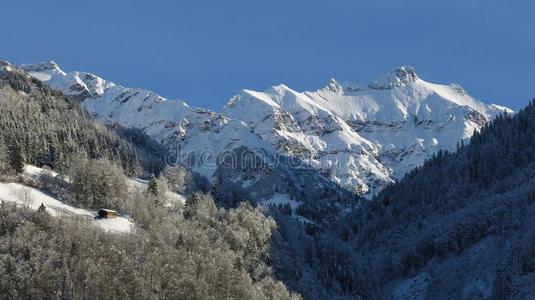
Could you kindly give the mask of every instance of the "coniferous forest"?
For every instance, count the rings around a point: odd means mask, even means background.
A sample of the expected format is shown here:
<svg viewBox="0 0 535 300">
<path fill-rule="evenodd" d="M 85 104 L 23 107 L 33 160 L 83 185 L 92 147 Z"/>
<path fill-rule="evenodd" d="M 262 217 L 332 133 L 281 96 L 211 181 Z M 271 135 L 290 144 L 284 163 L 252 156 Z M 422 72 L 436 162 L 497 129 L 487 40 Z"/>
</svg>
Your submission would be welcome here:
<svg viewBox="0 0 535 300">
<path fill-rule="evenodd" d="M 11 166 L 18 171 L 24 163 L 48 166 L 59 171 L 66 171 L 70 161 L 79 158 L 105 158 L 118 162 L 127 175 L 133 175 L 140 172 L 142 167 L 134 145 L 121 139 L 113 132 L 91 120 L 88 116 L 74 100 L 70 100 L 61 93 L 45 86 L 39 81 L 19 72 L 3 72 L 0 76 L 1 92 L 0 99 L 1 103 L 0 107 L 0 139 L 2 143 L 2 156 L 8 159 Z"/>
<path fill-rule="evenodd" d="M 425 274 L 430 280 L 430 298 L 440 299 L 453 295 L 470 299 L 489 297 L 496 299 L 529 299 L 533 294 L 535 268 L 535 229 L 534 225 L 535 181 L 535 101 L 531 101 L 527 107 L 514 115 L 501 115 L 473 136 L 467 145 L 459 145 L 455 152 L 439 152 L 422 166 L 411 172 L 398 183 L 386 188 L 375 198 L 350 214 L 341 229 L 341 237 L 350 244 L 360 259 L 373 262 L 368 271 L 378 288 L 387 285 L 389 281 Z M 485 284 L 487 294 L 482 294 L 480 289 L 462 290 L 472 280 L 474 285 Z"/>
</svg>

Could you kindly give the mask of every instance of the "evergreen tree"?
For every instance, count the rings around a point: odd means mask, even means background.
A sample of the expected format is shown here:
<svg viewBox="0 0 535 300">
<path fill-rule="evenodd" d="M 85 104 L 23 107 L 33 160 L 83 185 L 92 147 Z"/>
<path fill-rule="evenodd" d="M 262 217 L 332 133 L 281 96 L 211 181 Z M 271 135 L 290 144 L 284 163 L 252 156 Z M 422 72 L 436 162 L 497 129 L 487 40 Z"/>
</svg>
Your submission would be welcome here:
<svg viewBox="0 0 535 300">
<path fill-rule="evenodd" d="M 186 200 L 184 209 L 183 214 L 184 218 L 189 219 L 190 219 L 195 216 L 196 213 L 199 205 L 200 200 L 201 202 L 201 197 L 199 193 L 192 193 Z"/>
<path fill-rule="evenodd" d="M 157 178 L 153 174 L 148 181 L 147 190 L 148 195 L 153 198 L 153 203 L 154 201 L 155 206 L 160 206 L 160 208 L 164 204 L 168 202 L 167 195 L 167 187 L 168 185 L 165 177 L 161 177 Z"/>
<path fill-rule="evenodd" d="M 147 187 L 147 191 L 151 194 L 155 196 L 159 196 L 159 189 L 157 179 L 154 175 L 151 175 L 151 177 L 149 179 Z"/>
<path fill-rule="evenodd" d="M 11 165 L 9 161 L 9 157 L 7 149 L 3 141 L 2 136 L 0 136 L 0 174 L 5 174 L 10 173 L 11 169 Z"/>
<path fill-rule="evenodd" d="M 186 182 L 187 172 L 185 168 L 178 166 L 174 167 L 168 166 L 164 169 L 163 173 L 168 183 L 169 188 L 173 192 L 183 194 L 186 190 Z"/>
<path fill-rule="evenodd" d="M 51 217 L 47 211 L 46 206 L 42 203 L 36 211 L 35 210 L 34 216 L 34 220 L 35 224 L 44 229 L 48 228 L 50 226 L 51 218 Z"/>
<path fill-rule="evenodd" d="M 25 161 L 25 156 L 22 149 L 19 144 L 16 142 L 11 145 L 11 146 L 9 150 L 9 162 L 12 169 L 17 173 L 21 173 L 24 171 Z"/>
</svg>

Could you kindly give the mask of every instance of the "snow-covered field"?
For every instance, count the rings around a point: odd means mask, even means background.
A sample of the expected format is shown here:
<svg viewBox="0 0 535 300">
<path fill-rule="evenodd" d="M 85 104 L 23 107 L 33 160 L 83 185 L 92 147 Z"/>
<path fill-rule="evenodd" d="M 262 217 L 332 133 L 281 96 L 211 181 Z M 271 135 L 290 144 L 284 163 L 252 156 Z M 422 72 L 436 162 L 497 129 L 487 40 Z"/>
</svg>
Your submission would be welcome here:
<svg viewBox="0 0 535 300">
<path fill-rule="evenodd" d="M 14 202 L 21 205 L 26 205 L 33 209 L 38 209 L 42 203 L 49 213 L 54 216 L 77 216 L 88 220 L 92 223 L 108 231 L 118 233 L 129 232 L 134 226 L 133 222 L 126 216 L 119 216 L 115 218 L 107 219 L 93 219 L 97 215 L 97 211 L 74 207 L 50 196 L 38 189 L 26 186 L 19 183 L 0 183 L 0 201 Z M 24 175 L 34 179 L 37 179 L 44 174 L 45 170 L 41 168 L 31 165 L 27 165 L 24 169 Z M 131 188 L 135 188 L 141 190 L 146 190 L 148 183 L 146 180 L 130 177 L 127 182 Z M 169 205 L 177 203 L 185 203 L 186 198 L 182 195 L 170 192 L 166 194 L 170 201 Z M 50 175 L 55 177 L 60 174 L 52 171 L 48 171 Z M 63 177 L 63 180 L 70 182 L 69 177 Z"/>
<path fill-rule="evenodd" d="M 24 174 L 32 178 L 37 179 L 42 175 L 45 173 L 45 169 L 41 168 L 31 165 L 26 165 L 24 168 Z M 49 170 L 48 171 L 50 175 L 55 177 L 59 175 L 59 174 L 53 171 Z M 65 176 L 64 180 L 69 181 L 69 178 Z"/>
<path fill-rule="evenodd" d="M 107 219 L 93 219 L 97 215 L 97 211 L 80 208 L 67 204 L 43 192 L 38 189 L 26 186 L 19 183 L 0 183 L 0 201 L 13 202 L 22 205 L 26 205 L 32 209 L 36 209 L 43 203 L 49 213 L 54 216 L 74 216 L 86 219 L 91 223 L 96 225 L 108 231 L 118 233 L 129 232 L 134 226 L 133 222 L 126 216 L 119 216 L 115 218 Z M 24 175 L 37 180 L 41 176 L 46 172 L 55 177 L 60 174 L 52 171 L 45 171 L 44 169 L 31 165 L 27 165 L 24 169 Z M 146 190 L 148 183 L 146 180 L 130 177 L 127 182 L 131 188 L 135 188 L 141 190 Z M 168 191 L 167 196 L 170 201 L 169 205 L 180 203 L 185 203 L 185 196 Z M 67 183 L 71 180 L 67 177 L 62 177 Z"/>
<path fill-rule="evenodd" d="M 26 205 L 33 209 L 37 209 L 42 204 L 44 205 L 49 213 L 54 216 L 78 216 L 87 219 L 92 223 L 108 231 L 117 233 L 128 232 L 133 228 L 133 222 L 128 219 L 128 218 L 120 216 L 116 218 L 106 219 L 94 219 L 94 217 L 98 215 L 96 211 L 73 207 L 73 206 L 66 204 L 50 196 L 37 189 L 25 186 L 18 183 L 0 183 L 0 201 L 14 202 L 21 205 Z"/>
</svg>

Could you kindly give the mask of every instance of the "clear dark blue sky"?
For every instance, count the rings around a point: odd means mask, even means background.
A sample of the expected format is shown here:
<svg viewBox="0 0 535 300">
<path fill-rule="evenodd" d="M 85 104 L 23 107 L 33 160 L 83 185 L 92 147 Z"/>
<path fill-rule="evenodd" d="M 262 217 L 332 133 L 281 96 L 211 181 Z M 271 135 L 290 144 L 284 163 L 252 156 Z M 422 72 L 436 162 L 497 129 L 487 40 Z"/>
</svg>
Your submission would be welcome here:
<svg viewBox="0 0 535 300">
<path fill-rule="evenodd" d="M 218 110 L 234 94 L 242 88 L 264 89 L 274 84 L 284 83 L 298 90 L 316 89 L 324 85 L 330 77 L 345 81 L 365 82 L 400 65 L 413 65 L 424 80 L 440 83 L 459 83 L 474 96 L 485 101 L 498 103 L 517 109 L 526 104 L 535 94 L 535 1 L 500 0 L 462 1 L 399 0 L 383 1 L 327 0 L 227 0 L 153 1 L 114 0 L 84 1 L 4 0 L 0 6 L 3 27 L 0 45 L 0 58 L 16 63 L 29 63 L 54 59 L 65 71 L 80 70 L 92 72 L 123 85 L 148 88 L 170 98 L 181 98 L 192 104 Z"/>
</svg>

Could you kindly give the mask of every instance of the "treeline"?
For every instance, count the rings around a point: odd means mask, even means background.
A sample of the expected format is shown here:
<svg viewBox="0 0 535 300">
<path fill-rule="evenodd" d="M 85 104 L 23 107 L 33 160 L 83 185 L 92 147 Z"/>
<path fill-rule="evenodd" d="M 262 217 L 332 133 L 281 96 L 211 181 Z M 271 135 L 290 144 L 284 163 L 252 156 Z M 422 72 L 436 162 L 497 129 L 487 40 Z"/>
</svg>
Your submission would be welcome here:
<svg viewBox="0 0 535 300">
<path fill-rule="evenodd" d="M 19 70 L 0 72 L 0 167 L 7 171 L 20 172 L 24 164 L 34 164 L 40 166 L 47 166 L 59 171 L 67 171 L 73 159 L 88 158 L 94 159 L 105 158 L 118 163 L 127 175 L 142 174 L 144 168 L 147 173 L 158 173 L 163 167 L 162 156 L 159 156 L 161 150 L 143 150 L 143 135 L 138 132 L 120 133 L 138 144 L 131 143 L 126 139 L 122 139 L 115 133 L 104 126 L 94 122 L 80 106 L 78 102 L 70 99 L 58 91 L 51 89 Z M 142 160 L 138 152 L 144 156 Z"/>
</svg>

